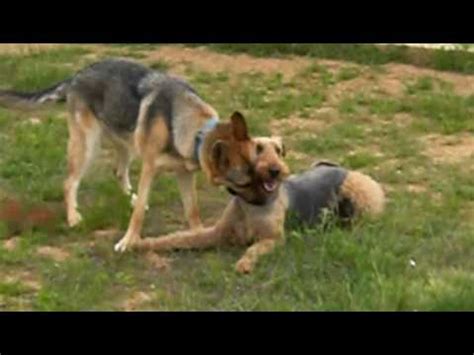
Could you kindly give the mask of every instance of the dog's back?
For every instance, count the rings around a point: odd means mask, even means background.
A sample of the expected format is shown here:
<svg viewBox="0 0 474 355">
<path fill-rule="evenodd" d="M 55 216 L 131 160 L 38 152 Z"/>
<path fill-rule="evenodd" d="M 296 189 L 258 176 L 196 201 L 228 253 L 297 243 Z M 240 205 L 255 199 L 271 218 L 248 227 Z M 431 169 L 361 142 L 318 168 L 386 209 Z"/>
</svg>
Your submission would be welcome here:
<svg viewBox="0 0 474 355">
<path fill-rule="evenodd" d="M 148 110 L 146 119 L 150 120 L 154 117 L 160 116 L 164 118 L 170 127 L 177 99 L 183 92 L 195 93 L 191 86 L 184 81 L 166 74 L 154 71 L 138 63 L 132 61 L 119 59 L 108 59 L 94 64 L 79 72 L 73 79 L 70 85 L 69 94 L 77 96 L 86 103 L 98 119 L 111 129 L 118 133 L 133 131 L 136 127 L 139 110 L 143 99 L 153 92 L 155 94 Z"/>
<path fill-rule="evenodd" d="M 309 225 L 320 222 L 322 210 L 326 208 L 334 211 L 340 217 L 349 219 L 361 213 L 372 215 L 382 212 L 384 205 L 384 194 L 380 185 L 370 177 L 361 173 L 348 170 L 334 164 L 323 162 L 315 165 L 309 170 L 297 175 L 292 176 L 283 184 L 288 196 L 288 207 L 291 215 L 295 215 L 301 221 Z"/>
<path fill-rule="evenodd" d="M 308 225 L 316 223 L 320 220 L 320 215 L 323 209 L 334 205 L 337 201 L 339 189 L 347 175 L 348 171 L 340 167 L 325 165 L 318 165 L 300 174 L 291 176 L 283 183 L 288 195 L 289 211 L 291 214 L 296 213 L 296 216 L 303 222 Z"/>
</svg>

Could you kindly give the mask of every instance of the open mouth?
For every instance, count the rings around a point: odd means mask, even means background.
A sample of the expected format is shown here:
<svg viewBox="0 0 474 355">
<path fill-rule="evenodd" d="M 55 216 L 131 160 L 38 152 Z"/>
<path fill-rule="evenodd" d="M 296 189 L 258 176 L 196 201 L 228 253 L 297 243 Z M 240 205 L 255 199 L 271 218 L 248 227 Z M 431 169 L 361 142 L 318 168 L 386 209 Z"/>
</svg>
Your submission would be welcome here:
<svg viewBox="0 0 474 355">
<path fill-rule="evenodd" d="M 276 180 L 273 180 L 269 181 L 264 181 L 262 185 L 263 185 L 263 189 L 267 192 L 271 192 L 275 191 L 275 190 L 278 186 L 278 181 Z"/>
</svg>

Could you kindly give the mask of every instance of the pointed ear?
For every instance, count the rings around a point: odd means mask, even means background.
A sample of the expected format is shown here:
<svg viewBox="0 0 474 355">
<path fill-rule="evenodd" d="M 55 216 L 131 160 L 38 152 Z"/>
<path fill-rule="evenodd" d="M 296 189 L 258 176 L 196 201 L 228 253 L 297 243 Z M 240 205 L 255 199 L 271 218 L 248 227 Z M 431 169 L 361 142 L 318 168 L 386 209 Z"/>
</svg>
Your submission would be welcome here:
<svg viewBox="0 0 474 355">
<path fill-rule="evenodd" d="M 228 155 L 229 148 L 227 144 L 223 141 L 222 140 L 218 140 L 213 144 L 211 152 L 212 162 L 219 172 L 221 172 L 227 169 L 229 164 Z"/>
<path fill-rule="evenodd" d="M 233 134 L 235 139 L 239 141 L 245 141 L 250 139 L 248 133 L 247 125 L 244 116 L 239 112 L 237 111 L 232 114 L 231 119 L 233 130 Z"/>
</svg>

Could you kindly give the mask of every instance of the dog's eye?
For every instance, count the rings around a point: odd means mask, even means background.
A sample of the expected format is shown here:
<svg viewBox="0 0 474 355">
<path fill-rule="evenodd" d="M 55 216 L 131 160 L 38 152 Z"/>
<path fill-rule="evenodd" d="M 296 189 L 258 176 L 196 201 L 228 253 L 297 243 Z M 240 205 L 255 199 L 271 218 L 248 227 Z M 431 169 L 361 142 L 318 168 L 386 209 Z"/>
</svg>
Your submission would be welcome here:
<svg viewBox="0 0 474 355">
<path fill-rule="evenodd" d="M 260 144 L 259 143 L 256 147 L 256 150 L 257 154 L 261 154 L 263 151 L 263 146 Z"/>
<path fill-rule="evenodd" d="M 281 155 L 281 149 L 278 147 L 276 147 L 276 153 L 279 155 Z"/>
</svg>

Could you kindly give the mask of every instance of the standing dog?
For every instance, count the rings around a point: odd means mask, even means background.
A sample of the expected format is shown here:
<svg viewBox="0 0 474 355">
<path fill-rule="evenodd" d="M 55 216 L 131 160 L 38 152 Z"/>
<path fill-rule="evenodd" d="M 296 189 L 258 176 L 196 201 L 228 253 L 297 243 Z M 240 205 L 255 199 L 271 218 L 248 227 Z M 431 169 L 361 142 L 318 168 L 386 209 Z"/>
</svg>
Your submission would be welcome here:
<svg viewBox="0 0 474 355">
<path fill-rule="evenodd" d="M 229 123 L 219 123 L 216 111 L 199 97 L 195 90 L 186 82 L 176 77 L 157 72 L 135 62 L 122 59 L 110 59 L 93 64 L 78 72 L 74 76 L 47 89 L 33 93 L 22 93 L 11 91 L 0 91 L 0 102 L 17 104 L 21 106 L 33 106 L 50 101 L 56 102 L 66 99 L 70 114 L 68 121 L 69 134 L 68 151 L 68 176 L 64 184 L 64 190 L 68 224 L 73 227 L 82 220 L 77 208 L 77 193 L 80 182 L 90 164 L 102 136 L 108 136 L 114 144 L 118 153 L 117 174 L 124 192 L 130 195 L 132 190 L 129 179 L 129 166 L 133 156 L 139 156 L 143 161 L 137 196 L 133 196 L 134 209 L 126 234 L 115 246 L 115 251 L 123 251 L 139 239 L 152 180 L 157 171 L 172 170 L 176 175 L 186 217 L 192 229 L 200 227 L 201 223 L 197 206 L 194 173 L 200 166 L 211 183 L 218 184 L 227 179 L 238 185 L 247 185 L 250 180 L 246 165 L 239 159 L 241 150 L 246 151 L 250 145 L 244 118 L 238 113 L 234 113 Z M 219 159 L 224 151 L 231 160 L 225 170 L 225 176 L 218 174 L 211 161 L 215 157 Z"/>
<path fill-rule="evenodd" d="M 279 244 L 284 243 L 284 222 L 289 210 L 304 224 L 313 225 L 319 221 L 324 208 L 332 209 L 342 217 L 349 218 L 365 213 L 375 215 L 381 213 L 384 207 L 384 194 L 380 185 L 371 178 L 358 172 L 347 170 L 329 163 L 317 163 L 309 170 L 299 175 L 294 175 L 286 179 L 289 173 L 288 168 L 282 159 L 286 152 L 280 138 L 255 138 L 252 147 L 254 159 L 252 165 L 252 182 L 248 187 L 237 186 L 230 182 L 226 184 L 230 193 L 234 195 L 218 222 L 213 226 L 195 231 L 185 231 L 158 238 L 148 238 L 141 241 L 135 247 L 139 249 L 167 250 L 191 248 L 206 248 L 223 244 L 251 245 L 236 264 L 236 270 L 241 273 L 251 272 L 260 256 L 269 253 Z M 216 160 L 216 164 L 220 164 L 220 160 Z"/>
</svg>

